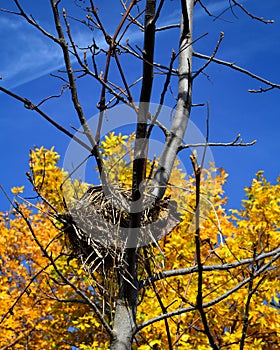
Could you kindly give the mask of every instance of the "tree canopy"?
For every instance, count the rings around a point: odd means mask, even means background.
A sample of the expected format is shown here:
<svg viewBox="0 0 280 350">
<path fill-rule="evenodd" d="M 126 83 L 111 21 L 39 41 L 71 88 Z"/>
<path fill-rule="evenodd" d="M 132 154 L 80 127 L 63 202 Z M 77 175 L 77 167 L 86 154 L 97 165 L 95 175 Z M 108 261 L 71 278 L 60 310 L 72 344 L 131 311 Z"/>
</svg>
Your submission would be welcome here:
<svg viewBox="0 0 280 350">
<path fill-rule="evenodd" d="M 13 210 L 1 214 L 0 254 L 1 258 L 1 348 L 27 349 L 108 349 L 111 340 L 91 305 L 96 301 L 98 309 L 110 325 L 117 295 L 116 283 L 112 278 L 112 271 L 105 274 L 85 263 L 83 267 L 66 233 L 61 231 L 61 223 L 56 216 L 65 210 L 63 201 L 62 184 L 67 188 L 70 196 L 74 196 L 73 188 L 81 189 L 81 184 L 73 184 L 66 174 L 57 164 L 59 156 L 54 149 L 47 150 L 42 147 L 30 152 L 30 178 L 35 189 L 45 200 L 39 198 L 32 204 L 28 202 L 19 204 L 17 197 L 22 195 L 23 187 L 12 188 L 16 197 Z M 200 242 L 204 277 L 202 287 L 203 301 L 210 328 L 220 348 L 239 349 L 240 340 L 244 337 L 245 349 L 276 349 L 279 344 L 279 265 L 277 261 L 279 254 L 279 241 L 280 211 L 279 200 L 280 182 L 274 185 L 267 182 L 263 173 L 258 172 L 250 187 L 245 189 L 246 195 L 241 210 L 225 210 L 226 198 L 222 189 L 228 174 L 222 169 L 213 169 L 203 175 L 202 192 L 207 197 L 207 189 L 211 188 L 211 211 L 201 225 Z M 203 331 L 202 320 L 196 308 L 198 281 L 195 238 L 193 226 L 193 210 L 195 199 L 195 177 L 187 177 L 176 167 L 170 179 L 169 191 L 186 206 L 181 208 L 181 221 L 170 234 L 158 242 L 160 248 L 153 246 L 146 250 L 139 264 L 140 291 L 137 318 L 138 329 L 135 335 L 133 348 L 146 349 L 166 349 L 170 341 L 175 349 L 209 349 L 209 342 Z M 111 172 L 112 179 L 120 181 L 123 186 L 128 185 L 131 177 L 131 163 L 121 162 L 116 164 L 115 160 L 130 148 L 133 136 L 116 135 L 112 133 L 101 143 L 107 164 L 115 164 L 116 172 Z M 182 189 L 188 198 L 184 202 L 178 196 L 182 195 Z"/>
<path fill-rule="evenodd" d="M 224 31 L 204 43 L 207 33 L 197 33 L 195 26 L 195 8 L 199 8 L 205 18 L 226 22 L 238 12 L 260 24 L 273 24 L 271 20 L 255 15 L 236 0 L 224 1 L 222 11 L 212 15 L 211 6 L 200 0 L 180 0 L 170 18 L 174 0 L 120 0 L 116 8 L 111 3 L 99 2 L 102 12 L 93 0 L 79 0 L 71 2 L 50 0 L 43 2 L 44 10 L 30 14 L 24 1 L 12 0 L 0 9 L 1 15 L 14 18 L 18 34 L 23 23 L 48 43 L 48 52 L 54 51 L 58 70 L 49 77 L 52 83 L 34 93 L 11 89 L 4 79 L 0 92 L 16 101 L 70 139 L 63 164 L 59 163 L 60 155 L 52 148 L 35 148 L 30 153 L 28 179 L 34 191 L 34 196 L 26 194 L 22 183 L 11 189 L 14 197 L 10 202 L 10 210 L 1 214 L 0 228 L 1 330 L 0 349 L 109 349 L 114 350 L 143 349 L 279 349 L 279 335 L 279 181 L 271 185 L 260 170 L 245 193 L 241 209 L 229 210 L 224 190 L 227 174 L 222 168 L 217 168 L 211 158 L 211 147 L 245 147 L 254 145 L 255 141 L 244 142 L 239 134 L 230 142 L 216 142 L 210 139 L 210 104 L 203 95 L 192 93 L 203 77 L 209 80 L 209 67 L 219 66 L 262 84 L 261 88 L 248 90 L 256 96 L 280 89 L 280 85 L 234 63 L 216 57 L 224 38 Z M 193 127 L 199 113 L 203 115 L 205 136 L 199 138 L 200 133 Z M 229 88 L 230 99 L 237 102 L 239 86 Z M 96 97 L 96 87 L 100 90 Z"/>
</svg>

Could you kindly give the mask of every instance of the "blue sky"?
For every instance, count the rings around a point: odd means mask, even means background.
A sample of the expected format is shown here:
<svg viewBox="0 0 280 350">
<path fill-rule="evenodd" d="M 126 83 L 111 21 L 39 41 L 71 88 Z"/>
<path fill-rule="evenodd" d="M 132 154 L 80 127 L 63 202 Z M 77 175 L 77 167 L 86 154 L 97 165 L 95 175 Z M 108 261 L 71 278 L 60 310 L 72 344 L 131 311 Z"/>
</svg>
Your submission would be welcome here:
<svg viewBox="0 0 280 350">
<path fill-rule="evenodd" d="M 228 182 L 225 188 L 230 207 L 239 207 L 244 194 L 243 187 L 249 185 L 256 172 L 262 168 L 270 182 L 275 182 L 280 172 L 279 156 L 280 146 L 279 90 L 273 90 L 264 94 L 250 94 L 247 89 L 258 89 L 262 84 L 220 65 L 213 64 L 206 70 L 207 76 L 200 76 L 194 83 L 193 103 L 204 103 L 209 100 L 210 110 L 210 141 L 227 142 L 231 141 L 240 133 L 244 141 L 257 140 L 257 144 L 249 148 L 213 148 L 212 152 L 217 166 L 224 167 L 229 174 Z M 209 33 L 195 44 L 195 51 L 211 55 L 222 30 L 226 35 L 216 57 L 233 62 L 276 83 L 280 83 L 279 63 L 280 59 L 280 0 L 272 0 L 264 2 L 260 0 L 248 0 L 242 2 L 250 11 L 259 16 L 276 20 L 273 25 L 261 23 L 246 16 L 239 10 L 235 9 L 235 16 L 228 10 L 220 21 L 206 16 L 202 10 L 197 10 L 195 15 L 194 38 Z M 1 85 L 35 102 L 60 90 L 60 81 L 48 75 L 63 67 L 59 48 L 18 17 L 0 12 L 0 42 L 1 46 L 0 65 Z M 36 146 L 54 147 L 63 157 L 70 140 L 33 112 L 27 110 L 19 103 L 0 93 L 0 114 L 1 122 L 0 155 L 1 164 L 0 183 L 8 192 L 11 187 L 26 184 L 25 173 L 28 169 L 28 158 L 29 150 Z M 63 98 L 46 103 L 43 109 L 66 127 L 80 127 L 71 105 L 67 93 Z M 100 93 L 100 86 L 87 80 L 80 84 L 81 98 L 86 114 L 89 118 L 97 113 L 96 106 Z M 54 32 L 48 0 L 31 3 L 25 0 L 21 2 L 28 13 L 33 15 L 47 30 Z M 172 30 L 167 35 L 161 34 L 157 38 L 156 60 L 163 60 L 167 65 L 172 48 L 177 49 L 177 30 Z M 107 26 L 108 33 L 112 33 L 115 26 L 119 19 L 117 15 L 120 11 L 117 0 L 113 1 L 115 5 L 114 10 L 100 0 L 95 2 L 100 14 Z M 179 0 L 167 0 L 160 24 L 175 23 L 178 16 Z M 81 46 L 91 39 L 92 33 L 74 23 L 72 28 L 75 39 Z M 206 109 L 196 107 L 192 113 L 192 121 L 205 133 L 205 125 Z M 120 56 L 131 82 L 140 72 L 141 67 L 137 68 L 133 62 Z M 208 1 L 204 2 L 214 14 L 218 15 L 228 4 L 228 0 Z M 142 34 L 132 30 L 126 34 L 132 44 L 141 45 Z M 156 104 L 159 100 L 161 82 L 157 75 L 152 101 Z M 0 192 L 0 210 L 8 209 L 9 205 Z M 172 108 L 175 102 L 172 94 L 168 94 L 165 104 Z M 0 7 L 13 8 L 13 2 L 0 0 Z M 101 36 L 94 32 L 97 42 L 103 47 Z M 200 67 L 204 62 L 195 59 L 194 67 Z M 133 91 L 139 97 L 139 90 L 136 86 Z M 75 7 L 70 5 L 70 11 L 74 11 Z M 173 85 L 176 92 L 176 80 Z"/>
</svg>

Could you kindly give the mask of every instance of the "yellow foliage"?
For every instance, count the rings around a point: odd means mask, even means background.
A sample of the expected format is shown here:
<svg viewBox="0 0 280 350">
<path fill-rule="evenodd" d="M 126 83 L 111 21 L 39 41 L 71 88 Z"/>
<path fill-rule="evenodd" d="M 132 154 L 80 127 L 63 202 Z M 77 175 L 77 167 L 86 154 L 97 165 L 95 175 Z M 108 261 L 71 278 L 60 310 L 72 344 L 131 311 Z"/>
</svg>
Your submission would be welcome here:
<svg viewBox="0 0 280 350">
<path fill-rule="evenodd" d="M 102 280 L 102 276 L 93 278 L 71 254 L 67 241 L 53 217 L 55 210 L 60 213 L 65 211 L 63 196 L 67 195 L 70 203 L 72 197 L 82 193 L 88 188 L 88 184 L 72 183 L 67 173 L 58 167 L 59 155 L 52 149 L 38 148 L 30 152 L 30 176 L 34 187 L 46 201 L 36 203 L 36 208 L 23 204 L 9 214 L 2 213 L 0 219 L 0 304 L 1 326 L 0 348 L 10 345 L 14 349 L 71 349 L 75 347 L 85 350 L 109 349 L 109 338 L 92 309 L 62 278 L 59 271 L 84 292 L 104 312 L 113 305 L 102 304 L 100 297 L 104 291 L 97 282 Z M 211 267 L 233 263 L 267 253 L 279 247 L 280 211 L 280 183 L 273 185 L 267 182 L 262 172 L 258 173 L 246 193 L 242 209 L 229 212 L 225 209 L 225 200 L 223 188 L 227 175 L 223 169 L 204 170 L 201 188 L 201 207 L 200 240 L 201 258 L 203 265 Z M 184 313 L 173 315 L 167 322 L 173 346 L 177 350 L 209 349 L 208 340 L 204 333 L 200 314 L 195 310 L 198 280 L 196 271 L 187 274 L 165 278 L 145 286 L 140 295 L 137 317 L 138 325 L 164 313 L 186 308 Z M 232 289 L 248 279 L 272 258 L 268 257 L 257 262 L 240 265 L 234 268 L 203 271 L 203 303 L 210 303 L 205 309 L 210 329 L 220 347 L 226 349 L 239 349 L 244 322 L 244 315 L 248 293 L 248 283 L 231 293 Z M 191 268 L 196 265 L 195 231 L 194 227 L 195 181 L 193 177 L 186 177 L 179 169 L 174 168 L 166 194 L 176 201 L 183 221 L 168 235 L 159 242 L 162 253 L 154 246 L 149 249 L 152 274 L 174 269 Z M 256 289 L 250 302 L 249 321 L 244 349 L 277 349 L 279 345 L 279 309 L 269 306 L 272 300 L 279 305 L 279 264 L 274 260 L 264 274 L 256 276 L 251 286 Z M 125 136 L 110 133 L 101 144 L 105 164 L 108 169 L 111 181 L 123 187 L 131 187 L 133 155 L 131 151 L 135 135 Z M 133 348 L 138 349 L 168 349 L 168 340 L 166 334 L 166 323 L 162 320 L 142 329 Z M 147 274 L 141 265 L 139 279 L 145 279 Z M 51 265 L 46 253 L 56 262 L 57 270 Z M 23 186 L 11 190 L 16 195 L 22 192 Z M 147 175 L 153 170 L 152 160 L 147 167 Z M 227 297 L 216 303 L 211 302 L 227 293 Z M 155 294 L 160 295 L 161 306 Z M 106 316 L 109 324 L 113 320 Z"/>
<path fill-rule="evenodd" d="M 20 186 L 22 187 L 13 187 L 11 190 L 12 193 L 16 195 L 20 193 L 23 193 L 24 189 L 24 186 Z"/>
</svg>

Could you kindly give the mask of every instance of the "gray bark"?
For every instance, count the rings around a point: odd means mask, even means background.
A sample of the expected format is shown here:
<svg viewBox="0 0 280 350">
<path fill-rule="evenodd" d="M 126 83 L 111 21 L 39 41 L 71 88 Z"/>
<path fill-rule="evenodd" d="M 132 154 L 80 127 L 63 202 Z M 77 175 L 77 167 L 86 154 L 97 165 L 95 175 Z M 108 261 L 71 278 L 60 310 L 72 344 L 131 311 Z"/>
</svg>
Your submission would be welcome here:
<svg viewBox="0 0 280 350">
<path fill-rule="evenodd" d="M 178 149 L 182 142 L 187 126 L 191 110 L 192 84 L 191 74 L 192 70 L 192 56 L 193 52 L 192 45 L 192 36 L 193 14 L 194 0 L 182 0 L 182 12 L 180 41 L 179 54 L 179 63 L 178 72 L 179 76 L 178 91 L 178 100 L 174 119 L 171 127 L 170 134 L 167 138 L 160 159 L 160 163 L 154 178 L 154 186 L 153 195 L 158 198 L 162 198 L 164 194 L 176 157 Z"/>
<path fill-rule="evenodd" d="M 119 301 L 116 310 L 114 321 L 114 326 L 113 331 L 115 335 L 114 340 L 112 338 L 110 350 L 126 350 L 131 349 L 131 345 L 133 334 L 135 327 L 134 315 L 133 315 L 131 307 Z"/>
</svg>

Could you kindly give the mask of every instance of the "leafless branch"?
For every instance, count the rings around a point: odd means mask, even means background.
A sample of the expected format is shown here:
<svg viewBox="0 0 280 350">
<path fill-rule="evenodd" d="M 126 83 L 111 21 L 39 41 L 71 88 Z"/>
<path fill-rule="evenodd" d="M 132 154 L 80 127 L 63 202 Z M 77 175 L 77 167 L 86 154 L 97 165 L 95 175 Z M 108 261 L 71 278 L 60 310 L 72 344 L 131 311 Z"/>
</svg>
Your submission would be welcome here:
<svg viewBox="0 0 280 350">
<path fill-rule="evenodd" d="M 72 100 L 73 104 L 85 133 L 92 147 L 96 152 L 96 157 L 97 163 L 100 168 L 100 173 L 102 173 L 102 166 L 100 162 L 101 161 L 100 156 L 96 147 L 96 142 L 89 127 L 79 100 L 76 84 L 70 57 L 68 49 L 68 45 L 66 40 L 64 36 L 63 30 L 61 25 L 60 16 L 58 10 L 57 4 L 55 0 L 51 0 L 51 4 L 54 20 L 56 27 L 57 32 L 59 39 L 59 44 L 62 50 L 65 64 L 69 81 Z"/>
<path fill-rule="evenodd" d="M 147 321 L 138 326 L 134 331 L 134 333 L 156 322 L 175 316 L 195 310 L 196 309 L 195 305 L 190 307 L 181 309 L 170 312 L 164 315 L 158 316 Z M 210 301 L 205 303 L 202 305 L 203 309 L 208 308 L 220 302 L 243 287 L 249 283 L 251 277 L 248 277 L 238 284 L 234 286 L 234 287 L 218 297 Z M 278 248 L 277 251 L 271 259 L 270 261 L 260 267 L 257 271 L 253 273 L 253 278 L 256 278 L 269 269 L 273 262 L 274 262 L 280 258 L 280 248 Z M 253 259 L 252 261 L 254 261 L 254 257 Z M 203 271 L 205 267 L 204 265 Z"/>
<path fill-rule="evenodd" d="M 227 263 L 219 265 L 215 265 L 203 266 L 203 271 L 223 271 L 227 270 L 234 269 L 243 265 L 247 265 L 251 264 L 255 261 L 261 261 L 267 258 L 275 256 L 280 257 L 280 249 L 279 247 L 269 252 L 258 255 L 256 258 L 250 258 L 231 263 Z M 191 267 L 179 269 L 169 270 L 164 271 L 154 275 L 153 277 L 140 281 L 140 289 L 150 284 L 151 280 L 155 281 L 177 276 L 182 275 L 186 275 L 198 272 L 198 268 L 197 265 Z"/>
<path fill-rule="evenodd" d="M 211 56 L 207 62 L 197 71 L 193 74 L 192 79 L 194 79 L 202 72 L 203 72 L 212 61 L 214 57 L 215 57 L 218 50 L 224 37 L 224 33 L 222 31 L 220 34 L 220 37 L 216 46 Z"/>
<path fill-rule="evenodd" d="M 245 147 L 254 145 L 257 141 L 256 140 L 250 141 L 252 142 L 245 143 L 242 141 L 241 136 L 239 133 L 236 138 L 232 141 L 227 143 L 211 142 L 207 143 L 188 144 L 179 146 L 178 152 L 179 152 L 184 149 L 188 148 L 205 147 L 205 146 L 212 147 L 233 147 L 231 146 L 238 147 Z"/>
<path fill-rule="evenodd" d="M 163 314 L 166 314 L 167 312 L 167 308 L 165 307 L 160 294 L 158 291 L 156 286 L 154 282 L 152 282 L 152 287 L 159 304 Z M 152 275 L 150 264 L 150 260 L 148 256 L 147 255 L 147 251 L 144 247 L 144 249 L 145 268 L 147 272 L 149 277 L 153 276 Z M 172 350 L 173 348 L 172 343 L 170 330 L 167 318 L 166 320 L 164 320 L 166 332 L 167 337 L 168 341 L 169 350 Z"/>
<path fill-rule="evenodd" d="M 137 17 L 136 15 L 135 17 L 130 13 L 128 17 L 130 21 L 130 24 L 134 24 L 138 26 L 138 28 L 142 31 L 144 31 L 144 27 L 138 20 L 138 19 L 142 14 L 143 16 L 144 11 L 145 10 L 141 11 L 138 11 Z M 125 2 L 124 0 L 120 0 L 121 3 L 125 11 L 127 11 L 127 7 Z"/>
<path fill-rule="evenodd" d="M 36 105 L 36 107 L 38 107 L 45 103 L 47 101 L 51 99 L 58 98 L 60 98 L 63 94 L 69 87 L 68 85 L 63 85 L 60 90 L 59 94 L 55 95 L 52 95 L 45 98 Z"/>
<path fill-rule="evenodd" d="M 158 31 L 162 31 L 176 28 L 180 28 L 180 24 L 169 24 L 171 25 L 166 25 L 161 27 L 157 27 L 156 29 L 157 33 Z"/>
<path fill-rule="evenodd" d="M 143 60 L 143 56 L 137 53 L 137 51 L 133 49 L 129 43 L 127 41 L 126 47 L 125 45 L 119 44 L 120 47 L 128 53 L 141 60 Z M 166 73 L 166 71 L 169 71 L 169 67 L 158 63 L 157 62 L 153 62 L 153 65 L 154 67 L 159 69 L 160 70 L 164 70 L 163 74 L 164 73 Z M 176 69 L 172 69 L 172 74 L 173 74 L 177 76 L 178 72 Z"/>
<path fill-rule="evenodd" d="M 156 124 L 161 111 L 164 104 L 165 97 L 171 80 L 172 73 L 174 61 L 175 61 L 176 57 L 175 51 L 172 51 L 172 53 L 170 61 L 169 70 L 166 75 L 166 77 L 161 94 L 160 99 L 159 105 L 155 114 L 153 118 L 151 118 L 150 124 L 147 133 L 147 138 L 148 140 L 150 136 L 153 128 L 155 124 Z M 167 129 L 165 128 L 161 130 L 163 130 L 164 131 L 166 138 L 169 133 Z"/>
<path fill-rule="evenodd" d="M 255 261 L 254 261 L 251 267 L 250 276 L 250 280 L 248 284 L 248 293 L 246 302 L 245 307 L 245 309 L 243 317 L 243 322 L 242 335 L 240 341 L 240 350 L 243 350 L 244 348 L 247 331 L 249 324 L 249 320 L 250 308 L 251 300 L 254 294 L 257 290 L 260 285 L 263 281 L 266 276 L 266 274 L 263 275 L 257 283 L 255 287 L 254 286 L 254 274 L 253 274 L 255 267 Z M 256 244 L 254 247 L 254 257 L 255 259 L 256 251 Z"/>
<path fill-rule="evenodd" d="M 31 17 L 33 16 L 28 16 L 24 10 L 23 9 L 18 0 L 13 0 L 19 11 L 17 14 L 17 12 L 9 11 L 6 10 L 6 12 L 21 16 L 30 24 L 39 30 L 42 34 L 46 36 L 52 40 L 57 43 L 59 43 L 59 42 L 58 38 L 48 32 L 36 22 L 34 18 Z M 2 10 L 3 12 L 3 9 Z"/>
<path fill-rule="evenodd" d="M 257 20 L 265 24 L 273 24 L 274 22 L 274 20 L 267 20 L 261 17 L 256 16 L 254 15 L 250 12 L 239 2 L 235 0 L 229 0 L 232 1 L 234 5 L 240 8 L 244 13 L 250 17 L 255 20 Z"/>
<path fill-rule="evenodd" d="M 62 126 L 44 112 L 29 100 L 18 95 L 9 90 L 4 88 L 0 86 L 0 91 L 1 91 L 19 101 L 23 103 L 25 108 L 29 109 L 29 110 L 37 112 L 40 115 L 52 125 L 66 135 L 74 140 L 86 149 L 91 152 L 92 148 L 86 144 L 77 137 Z"/>
<path fill-rule="evenodd" d="M 272 88 L 270 90 L 274 88 L 280 89 L 280 84 L 276 84 L 253 73 L 248 70 L 245 69 L 238 66 L 231 62 L 224 61 L 216 58 L 212 58 L 212 62 L 226 66 L 242 73 L 254 79 L 264 83 L 267 85 L 268 85 Z M 194 58 L 195 57 L 203 59 L 210 60 L 211 58 L 211 56 L 209 56 L 195 52 L 193 54 Z"/>
<path fill-rule="evenodd" d="M 189 119 L 192 102 L 192 81 L 191 77 L 192 71 L 192 55 L 193 51 L 192 46 L 193 41 L 192 36 L 193 10 L 194 0 L 186 1 L 181 1 L 182 11 L 182 15 L 180 35 L 179 60 L 179 71 L 178 76 L 179 80 L 178 85 L 178 97 L 175 115 L 173 121 L 170 131 L 172 136 L 165 144 L 160 159 L 159 166 L 155 173 L 154 180 L 155 186 L 152 194 L 157 198 L 162 198 L 165 192 L 165 189 L 169 179 L 177 153 L 178 148 L 182 142 Z"/>
</svg>

